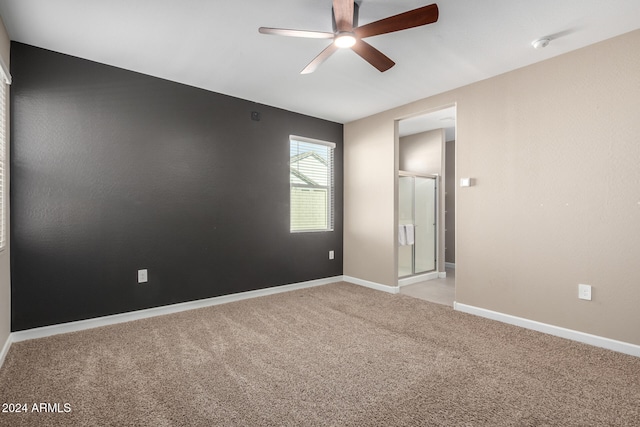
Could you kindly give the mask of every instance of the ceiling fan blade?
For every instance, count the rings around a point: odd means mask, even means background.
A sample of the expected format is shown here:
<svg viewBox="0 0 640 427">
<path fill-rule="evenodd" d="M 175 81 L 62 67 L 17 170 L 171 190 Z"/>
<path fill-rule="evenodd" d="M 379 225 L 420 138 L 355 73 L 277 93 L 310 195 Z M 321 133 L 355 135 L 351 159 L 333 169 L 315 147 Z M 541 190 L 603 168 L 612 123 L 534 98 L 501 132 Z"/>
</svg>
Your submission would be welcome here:
<svg viewBox="0 0 640 427">
<path fill-rule="evenodd" d="M 426 6 L 409 11 L 367 24 L 354 29 L 354 33 L 360 38 L 369 37 L 398 31 L 416 27 L 433 23 L 438 20 L 439 13 L 438 6 L 434 4 Z"/>
<path fill-rule="evenodd" d="M 299 30 L 277 28 L 261 27 L 260 26 L 259 31 L 262 34 L 276 35 L 292 37 L 310 38 L 329 39 L 334 38 L 334 34 L 329 32 L 322 32 Z"/>
<path fill-rule="evenodd" d="M 381 72 L 383 72 L 389 69 L 395 65 L 395 62 L 393 61 L 377 49 L 362 40 L 358 40 L 357 42 L 351 49 L 377 69 Z"/>
<path fill-rule="evenodd" d="M 339 32 L 351 32 L 353 29 L 354 5 L 353 0 L 333 0 L 333 9 L 337 30 Z"/>
<path fill-rule="evenodd" d="M 317 56 L 302 70 L 300 74 L 308 74 L 313 72 L 325 61 L 338 49 L 333 42 Z"/>
</svg>

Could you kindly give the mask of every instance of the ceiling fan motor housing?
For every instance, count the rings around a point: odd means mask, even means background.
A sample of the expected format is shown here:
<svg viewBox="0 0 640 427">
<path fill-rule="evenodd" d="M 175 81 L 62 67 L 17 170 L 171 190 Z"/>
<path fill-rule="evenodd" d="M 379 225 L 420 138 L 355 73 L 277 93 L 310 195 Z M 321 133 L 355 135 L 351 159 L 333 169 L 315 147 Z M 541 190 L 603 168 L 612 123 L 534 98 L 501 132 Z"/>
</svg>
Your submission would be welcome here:
<svg viewBox="0 0 640 427">
<path fill-rule="evenodd" d="M 354 3 L 353 29 L 354 28 L 358 27 L 359 6 L 357 3 Z M 333 32 L 336 33 L 338 32 L 333 6 L 331 10 L 332 12 L 332 24 Z"/>
</svg>

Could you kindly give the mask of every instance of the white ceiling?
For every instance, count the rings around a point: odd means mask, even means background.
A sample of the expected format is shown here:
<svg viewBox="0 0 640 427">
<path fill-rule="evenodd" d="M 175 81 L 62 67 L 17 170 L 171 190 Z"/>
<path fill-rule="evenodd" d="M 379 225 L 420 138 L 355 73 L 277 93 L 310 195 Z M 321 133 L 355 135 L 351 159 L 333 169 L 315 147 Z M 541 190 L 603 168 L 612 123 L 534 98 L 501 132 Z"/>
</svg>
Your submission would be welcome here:
<svg viewBox="0 0 640 427">
<path fill-rule="evenodd" d="M 311 75 L 298 74 L 330 41 L 282 37 L 258 34 L 259 26 L 331 31 L 331 0 L 249 0 L 237 1 L 201 0 L 0 0 L 0 12 L 12 40 L 317 117 L 344 123 L 534 63 L 636 29 L 640 28 L 640 0 L 437 0 L 441 18 L 435 24 L 366 39 L 396 62 L 396 66 L 384 73 L 379 72 L 350 50 L 340 50 Z M 360 25 L 428 4 L 431 0 L 361 0 Z M 534 50 L 530 42 L 544 36 L 554 39 L 546 49 Z"/>
</svg>

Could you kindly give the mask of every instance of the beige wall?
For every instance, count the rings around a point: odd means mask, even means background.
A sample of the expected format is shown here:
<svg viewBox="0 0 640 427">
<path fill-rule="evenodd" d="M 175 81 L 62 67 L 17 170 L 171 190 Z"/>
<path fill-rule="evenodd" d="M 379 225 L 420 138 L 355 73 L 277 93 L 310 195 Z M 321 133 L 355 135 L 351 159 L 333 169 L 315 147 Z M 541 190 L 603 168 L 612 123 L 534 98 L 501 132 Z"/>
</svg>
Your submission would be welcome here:
<svg viewBox="0 0 640 427">
<path fill-rule="evenodd" d="M 640 345 L 640 269 L 637 265 L 640 252 L 640 119 L 640 54 L 640 30 L 536 64 L 345 125 L 345 274 L 383 284 L 393 284 L 394 268 L 395 151 L 394 120 L 455 103 L 457 107 L 457 177 L 474 177 L 476 186 L 457 189 L 456 302 Z M 593 302 L 577 299 L 578 283 L 593 285 Z"/>
<path fill-rule="evenodd" d="M 390 286 L 397 286 L 396 216 L 397 204 L 393 196 L 397 183 L 397 172 L 398 168 L 395 138 L 395 123 L 368 121 L 359 121 L 345 126 L 344 133 L 345 140 L 350 142 L 344 146 L 344 251 L 343 259 L 344 274 Z"/>
<path fill-rule="evenodd" d="M 399 170 L 415 173 L 434 175 L 441 175 L 443 168 L 443 161 L 444 129 L 439 129 L 402 137 L 399 140 Z"/>
<path fill-rule="evenodd" d="M 9 337 L 11 324 L 10 271 L 10 252 L 9 229 L 9 210 L 7 205 L 6 209 L 7 225 L 6 231 L 7 233 L 7 246 L 0 254 L 0 352 Z M 10 49 L 10 41 L 3 23 L 0 18 L 0 55 L 6 66 L 9 66 L 10 57 L 9 53 Z M 5 194 L 7 197 L 7 204 L 8 206 L 9 184 L 9 153 L 8 148 L 9 144 L 7 140 L 6 166 L 7 170 L 5 185 Z M 7 97 L 7 109 L 9 104 L 9 97 Z M 7 138 L 9 138 L 9 130 L 7 130 Z M 6 124 L 8 129 L 9 123 Z"/>
</svg>

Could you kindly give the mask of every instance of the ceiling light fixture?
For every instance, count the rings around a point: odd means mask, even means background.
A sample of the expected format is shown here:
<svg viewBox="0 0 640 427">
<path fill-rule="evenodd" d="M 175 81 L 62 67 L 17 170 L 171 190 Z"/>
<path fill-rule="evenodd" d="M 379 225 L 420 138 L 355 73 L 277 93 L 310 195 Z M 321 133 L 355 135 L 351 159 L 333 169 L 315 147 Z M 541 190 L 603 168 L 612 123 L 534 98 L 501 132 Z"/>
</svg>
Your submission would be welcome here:
<svg viewBox="0 0 640 427">
<path fill-rule="evenodd" d="M 550 39 L 548 38 L 542 38 L 532 42 L 532 46 L 536 49 L 539 49 L 547 47 L 550 42 Z"/>
<path fill-rule="evenodd" d="M 354 34 L 350 32 L 341 32 L 335 36 L 334 43 L 338 48 L 349 48 L 355 45 L 356 39 Z"/>
</svg>

